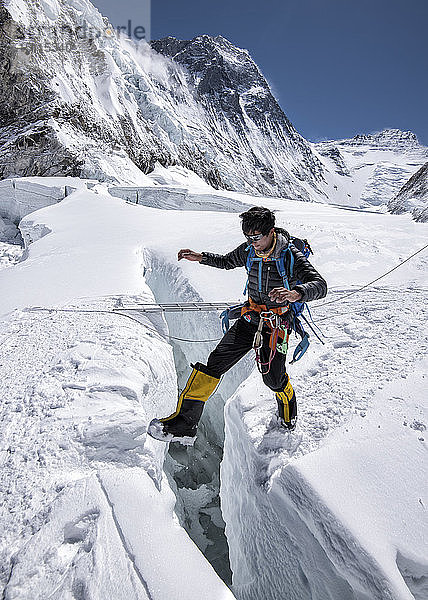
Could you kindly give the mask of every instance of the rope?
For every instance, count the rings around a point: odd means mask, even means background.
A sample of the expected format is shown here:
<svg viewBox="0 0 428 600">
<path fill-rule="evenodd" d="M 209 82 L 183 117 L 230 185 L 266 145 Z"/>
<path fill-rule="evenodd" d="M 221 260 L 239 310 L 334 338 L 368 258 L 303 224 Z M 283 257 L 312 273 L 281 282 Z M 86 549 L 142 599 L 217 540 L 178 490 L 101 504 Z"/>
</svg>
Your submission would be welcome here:
<svg viewBox="0 0 428 600">
<path fill-rule="evenodd" d="M 365 289 L 394 271 L 418 254 L 428 248 L 428 244 L 427 244 L 415 252 L 403 261 L 388 271 L 360 288 L 333 300 L 322 304 L 316 305 L 312 308 L 318 309 L 332 304 L 354 295 Z M 98 309 L 60 309 L 37 307 L 25 309 L 31 311 L 60 312 L 87 313 L 114 314 L 126 317 L 142 325 L 142 323 L 129 315 L 118 312 L 118 308 L 113 311 Z M 145 326 L 147 329 L 156 333 L 162 338 L 189 343 L 207 343 L 220 341 L 222 338 L 200 340 L 196 340 L 181 338 L 167 334 L 163 335 L 157 330 L 146 325 Z M 323 321 L 331 317 L 325 317 L 317 321 Z M 139 310 L 137 308 L 131 310 Z"/>
<path fill-rule="evenodd" d="M 428 244 L 415 252 L 410 256 L 400 263 L 385 273 L 374 280 L 357 289 L 334 300 L 313 306 L 314 309 L 321 308 L 339 301 L 349 297 L 359 292 L 375 283 L 403 265 L 419 253 L 428 248 Z"/>
<path fill-rule="evenodd" d="M 131 316 L 117 311 L 117 309 L 113 311 L 98 309 L 58 309 L 54 308 L 33 307 L 31 308 L 25 309 L 30 312 L 37 312 L 41 311 L 48 312 L 60 312 L 83 313 L 95 313 L 115 315 L 126 317 L 135 322 L 143 326 L 147 329 L 156 333 L 161 337 L 165 339 L 170 339 L 183 342 L 196 343 L 204 343 L 220 341 L 222 338 L 199 340 L 186 339 L 173 336 L 168 334 L 164 335 L 160 333 L 157 329 L 152 328 L 142 323 L 138 320 Z"/>
</svg>

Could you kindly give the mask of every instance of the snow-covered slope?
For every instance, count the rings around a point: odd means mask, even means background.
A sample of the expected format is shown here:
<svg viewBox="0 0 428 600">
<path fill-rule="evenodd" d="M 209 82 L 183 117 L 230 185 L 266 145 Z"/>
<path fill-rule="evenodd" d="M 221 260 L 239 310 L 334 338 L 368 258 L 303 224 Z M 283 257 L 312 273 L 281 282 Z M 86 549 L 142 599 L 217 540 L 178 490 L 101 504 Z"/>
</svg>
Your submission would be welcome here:
<svg viewBox="0 0 428 600">
<path fill-rule="evenodd" d="M 406 348 L 398 353 L 388 351 L 399 325 L 392 315 L 401 304 L 399 292 L 384 290 L 370 296 L 363 310 L 354 312 L 352 320 L 333 311 L 328 347 L 304 368 L 290 371 L 299 394 L 301 425 L 294 434 L 284 434 L 271 422 L 272 400 L 256 376 L 247 380 L 226 406 L 225 422 L 226 426 L 225 451 L 221 474 L 221 497 L 233 573 L 233 588 L 237 598 L 273 600 L 282 597 L 292 600 L 326 599 L 337 600 L 424 600 L 428 591 L 428 564 L 427 555 L 428 521 L 426 514 L 428 491 L 426 463 L 427 395 L 427 362 L 422 362 L 424 338 L 422 332 L 405 340 L 417 353 L 409 359 Z M 421 294 L 406 292 L 421 314 L 415 326 L 423 329 L 427 314 Z M 380 311 L 376 306 L 381 298 L 390 308 Z"/>
<path fill-rule="evenodd" d="M 151 80 L 149 68 L 145 70 L 133 56 L 133 46 L 121 45 L 109 28 L 107 19 L 103 18 L 88 0 L 81 0 L 44 2 L 8 0 L 1 9 L 0 20 L 2 35 L 0 39 L 4 67 L 1 71 L 2 82 L 0 95 L 2 175 L 79 175 L 114 181 L 141 184 L 150 183 L 142 171 L 150 170 L 157 157 L 167 164 L 172 162 L 168 151 L 151 129 L 128 90 L 126 77 L 141 74 L 141 87 L 152 91 L 156 86 Z M 167 69 L 161 65 L 159 78 L 168 77 Z M 140 60 L 150 63 L 150 53 Z"/>
<path fill-rule="evenodd" d="M 190 598 L 234 598 L 178 523 L 174 510 L 175 499 L 162 469 L 166 446 L 146 439 L 146 426 L 153 416 L 173 410 L 177 398 L 176 376 L 171 346 L 167 343 L 164 319 L 138 317 L 136 322 L 110 311 L 121 302 L 154 302 L 152 292 L 144 281 L 144 272 L 152 269 L 149 237 L 158 239 L 157 210 L 131 206 L 118 199 L 80 189 L 58 204 L 36 211 L 21 223 L 24 239 L 32 239 L 24 261 L 0 271 L 1 289 L 8 289 L 1 297 L 0 348 L 2 409 L 0 419 L 2 475 L 1 484 L 1 581 L 5 598 L 38 599 L 75 597 L 139 599 Z M 65 304 L 72 312 L 54 313 L 25 312 L 24 307 L 37 304 L 48 306 Z M 177 279 L 167 283 L 178 296 L 192 291 L 177 271 Z M 177 223 L 178 211 L 171 211 L 172 222 Z M 153 234 L 144 234 L 144 221 Z"/>
<path fill-rule="evenodd" d="M 223 37 L 200 36 L 187 43 L 168 37 L 153 44 L 158 53 L 146 44 L 117 38 L 107 21 L 87 0 L 44 2 L 8 0 L 0 12 L 0 42 L 5 68 L 1 70 L 0 114 L 0 163 L 2 175 L 76 175 L 130 185 L 144 185 L 148 182 L 146 174 L 153 170 L 156 161 L 165 166 L 177 164 L 192 170 L 215 187 L 276 196 L 288 196 L 303 200 L 325 199 L 324 167 L 307 142 L 298 134 L 273 97 L 265 80 L 247 52 L 235 47 Z"/>
<path fill-rule="evenodd" d="M 298 133 L 284 114 L 272 94 L 266 81 L 247 51 L 234 46 L 222 36 L 212 37 L 204 35 L 187 42 L 170 37 L 151 43 L 153 48 L 186 68 L 190 86 L 198 103 L 207 115 L 206 124 L 200 133 L 200 143 L 209 154 L 215 148 L 220 172 L 228 171 L 228 179 L 232 184 L 232 189 L 243 189 L 238 180 L 246 181 L 244 189 L 250 191 L 257 190 L 271 195 L 293 197 L 306 201 L 321 191 L 320 185 L 323 181 L 323 168 L 307 142 Z M 243 164 L 239 157 L 245 157 Z"/>
<path fill-rule="evenodd" d="M 314 149 L 318 152 L 329 171 L 335 173 L 332 181 L 334 185 L 338 185 L 338 191 L 329 197 L 332 203 L 346 204 L 358 207 L 386 206 L 399 190 L 404 183 L 425 163 L 428 157 L 428 149 L 419 143 L 415 134 L 409 131 L 405 132 L 395 129 L 387 129 L 378 133 L 365 135 L 358 135 L 351 139 L 321 142 L 313 145 Z M 341 196 L 338 192 L 345 187 L 346 193 Z"/>
<path fill-rule="evenodd" d="M 24 239 L 32 239 L 23 261 L 0 271 L 0 301 L 2 513 L 2 581 L 5 599 L 85 597 L 100 598 L 233 598 L 181 528 L 173 511 L 175 499 L 163 471 L 165 445 L 145 437 L 148 420 L 171 412 L 176 402 L 176 373 L 189 372 L 189 361 L 204 360 L 215 342 L 193 343 L 170 341 L 167 333 L 182 339 L 217 339 L 221 334 L 217 317 L 211 314 L 163 319 L 132 312 L 138 323 L 111 311 L 120 306 L 153 301 L 238 301 L 245 278 L 244 270 L 220 271 L 187 262 L 176 264 L 176 251 L 181 247 L 224 252 L 241 243 L 237 212 L 169 210 L 131 204 L 107 194 L 105 186 L 76 190 L 60 202 L 28 215 L 20 224 Z M 251 358 L 223 378 L 219 396 L 207 406 L 197 448 L 188 456 L 189 470 L 181 475 L 181 499 L 176 511 L 183 523 L 184 504 L 189 513 L 204 505 L 201 518 L 191 527 L 201 549 L 215 561 L 216 547 L 210 548 L 209 529 L 222 527 L 214 505 L 210 446 L 220 443 L 222 402 L 229 394 L 221 493 L 236 597 L 242 599 L 312 598 L 351 599 L 424 598 L 428 567 L 426 559 L 426 490 L 423 464 L 426 418 L 422 404 L 424 381 L 417 363 L 425 349 L 426 293 L 426 256 L 422 252 L 372 288 L 329 306 L 314 308 L 313 315 L 327 336 L 325 348 L 313 342 L 309 353 L 289 371 L 300 402 L 300 430 L 289 436 L 271 426 L 275 402 L 255 371 L 247 380 Z M 308 237 L 314 249 L 313 262 L 328 279 L 331 300 L 389 269 L 425 244 L 425 225 L 413 222 L 409 215 L 359 214 L 324 205 L 263 198 L 262 202 L 277 211 L 278 222 L 294 233 Z M 234 199 L 249 207 L 261 199 L 232 193 Z M 30 306 L 65 308 L 66 312 L 27 311 Z"/>
<path fill-rule="evenodd" d="M 410 210 L 416 221 L 424 222 L 428 221 L 428 161 L 418 170 L 400 190 L 396 196 L 388 203 L 388 209 L 395 214 L 401 214 Z"/>
<path fill-rule="evenodd" d="M 158 166 L 189 169 L 214 188 L 357 207 L 384 206 L 427 159 L 428 150 L 420 145 L 413 133 L 390 129 L 371 135 L 359 135 L 352 139 L 309 144 L 294 128 L 275 99 L 265 79 L 247 51 L 236 47 L 223 37 L 198 36 L 188 42 L 169 37 L 147 44 L 116 37 L 114 30 L 88 0 L 54 0 L 47 2 L 8 0 L 0 10 L 0 48 L 3 59 L 0 75 L 0 173 L 2 177 L 22 175 L 75 175 L 122 185 L 155 186 L 157 180 L 146 176 Z"/>
</svg>

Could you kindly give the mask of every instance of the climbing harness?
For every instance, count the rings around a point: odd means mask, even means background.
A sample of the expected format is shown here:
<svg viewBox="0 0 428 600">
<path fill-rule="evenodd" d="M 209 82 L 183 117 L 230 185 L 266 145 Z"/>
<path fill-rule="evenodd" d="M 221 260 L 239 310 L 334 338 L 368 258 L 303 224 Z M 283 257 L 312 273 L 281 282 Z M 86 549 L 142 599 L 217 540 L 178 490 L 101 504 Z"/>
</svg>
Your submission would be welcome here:
<svg viewBox="0 0 428 600">
<path fill-rule="evenodd" d="M 263 375 L 268 374 L 270 370 L 272 361 L 276 354 L 278 338 L 281 327 L 281 319 L 279 315 L 271 311 L 261 311 L 257 330 L 254 337 L 253 346 L 256 356 L 256 362 L 259 372 Z M 269 358 L 267 363 L 263 363 L 261 360 L 260 354 L 263 344 L 263 338 L 262 331 L 264 325 L 268 325 L 272 331 L 269 344 L 270 350 Z M 267 370 L 265 372 L 262 368 L 267 366 Z"/>
<path fill-rule="evenodd" d="M 278 352 L 286 356 L 288 351 L 289 338 L 292 330 L 289 321 L 285 320 L 277 313 L 267 309 L 267 311 L 260 311 L 258 328 L 254 337 L 253 347 L 256 355 L 256 363 L 260 372 L 264 375 L 269 373 L 274 356 Z M 301 335 L 302 339 L 293 352 L 293 357 L 290 363 L 291 365 L 301 358 L 309 347 L 309 336 L 302 328 Z M 264 363 L 261 361 L 260 354 L 263 342 L 262 330 L 264 326 L 269 327 L 271 331 L 269 343 L 270 351 L 268 362 Z M 265 372 L 262 367 L 268 367 Z M 323 344 L 325 343 L 317 336 Z"/>
<path fill-rule="evenodd" d="M 276 351 L 286 355 L 291 331 L 295 332 L 301 339 L 294 352 L 291 364 L 300 359 L 309 347 L 309 335 L 305 330 L 300 320 L 300 316 L 319 340 L 324 344 L 321 338 L 303 314 L 304 308 L 308 310 L 312 323 L 316 326 L 305 302 L 293 302 L 284 307 L 278 307 L 268 308 L 264 305 L 257 305 L 249 298 L 244 304 L 234 306 L 221 312 L 223 334 L 229 330 L 230 321 L 249 312 L 258 312 L 260 316 L 258 329 L 255 335 L 253 347 L 256 353 L 256 361 L 259 368 L 267 365 L 269 373 L 270 366 Z M 294 237 L 290 237 L 290 243 L 281 252 L 278 258 L 271 258 L 276 244 L 276 231 L 273 244 L 269 253 L 264 255 L 258 254 L 252 244 L 248 245 L 246 249 L 248 253 L 246 264 L 247 280 L 244 290 L 245 296 L 248 289 L 250 272 L 254 262 L 258 263 L 258 291 L 262 292 L 262 273 L 263 263 L 269 262 L 274 263 L 286 289 L 290 290 L 289 280 L 293 277 L 294 265 L 294 256 L 290 246 L 292 243 L 307 259 L 313 252 L 308 240 Z M 260 358 L 263 325 L 267 325 L 272 331 L 270 338 L 270 355 L 267 363 L 261 363 Z M 287 313 L 287 317 L 277 319 L 278 315 L 281 317 Z"/>
</svg>

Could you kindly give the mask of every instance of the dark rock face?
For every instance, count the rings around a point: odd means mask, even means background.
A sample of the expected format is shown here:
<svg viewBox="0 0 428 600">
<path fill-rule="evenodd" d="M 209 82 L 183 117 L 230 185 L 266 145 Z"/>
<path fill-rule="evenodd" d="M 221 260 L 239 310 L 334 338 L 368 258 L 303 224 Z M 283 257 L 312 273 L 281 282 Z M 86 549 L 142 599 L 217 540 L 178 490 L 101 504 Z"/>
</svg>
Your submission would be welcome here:
<svg viewBox="0 0 428 600">
<path fill-rule="evenodd" d="M 301 181 L 323 181 L 323 168 L 313 153 L 308 143 L 300 136 L 286 116 L 273 96 L 265 79 L 247 51 L 234 46 L 222 36 L 212 37 L 204 35 L 189 41 L 180 41 L 171 37 L 152 42 L 152 47 L 158 52 L 172 59 L 186 68 L 197 99 L 206 109 L 209 114 L 215 114 L 219 120 L 232 124 L 240 141 L 246 144 L 248 152 L 252 153 L 252 137 L 255 126 L 259 135 L 264 137 L 266 142 L 274 147 L 279 144 L 292 153 L 300 154 L 300 164 L 293 165 L 292 174 Z M 275 183 L 275 174 L 268 162 L 263 162 L 254 155 L 254 167 L 261 170 L 261 177 L 271 185 Z"/>
<path fill-rule="evenodd" d="M 283 130 L 291 137 L 301 138 L 296 131 L 279 106 L 272 94 L 266 81 L 246 50 L 238 49 L 220 35 L 215 38 L 204 35 L 189 41 L 179 41 L 174 38 L 168 37 L 161 40 L 152 42 L 152 47 L 158 52 L 185 66 L 188 70 L 197 91 L 198 99 L 210 106 L 216 106 L 218 113 L 226 117 L 239 128 L 244 121 L 243 107 L 245 107 L 247 114 L 260 129 L 266 130 L 266 114 L 276 124 L 279 133 Z"/>
<path fill-rule="evenodd" d="M 335 165 L 337 174 L 343 176 L 350 176 L 350 172 L 339 149 L 333 145 L 324 145 L 320 144 L 316 146 L 318 150 L 321 155 L 332 160 Z"/>
<path fill-rule="evenodd" d="M 400 190 L 396 196 L 388 203 L 388 210 L 394 214 L 401 214 L 410 210 L 412 211 L 413 218 L 417 221 L 422 222 L 428 222 L 428 161 L 414 174 Z"/>
<path fill-rule="evenodd" d="M 101 149 L 105 157 L 120 149 L 124 149 L 130 160 L 144 172 L 149 172 L 157 160 L 165 165 L 173 163 L 168 151 L 148 130 L 143 139 L 136 130 L 130 114 L 112 120 L 95 109 L 88 91 L 88 79 L 96 77 L 106 69 L 106 57 L 92 37 L 81 39 L 75 34 L 81 22 L 72 9 L 63 8 L 55 26 L 40 27 L 40 6 L 30 1 L 28 5 L 31 17 L 31 26 L 26 26 L 13 20 L 9 12 L 3 7 L 0 13 L 0 54 L 2 58 L 0 76 L 0 179 L 12 175 L 28 176 L 32 175 L 91 176 L 91 170 L 84 164 L 93 151 Z M 57 75 L 73 80 L 73 100 L 64 100 L 52 84 L 52 78 Z M 70 32 L 69 46 L 63 40 L 64 32 Z M 32 35 L 32 27 L 38 32 L 39 37 L 36 41 Z M 105 177 L 102 172 L 92 173 L 101 179 Z M 74 138 L 74 143 L 67 143 L 64 137 Z M 65 135 L 58 135 L 65 127 Z M 67 68 L 70 75 L 64 74 Z"/>
<path fill-rule="evenodd" d="M 45 85 L 35 61 L 31 60 L 32 56 L 25 53 L 21 49 L 20 41 L 26 37 L 23 30 L 18 24 L 13 21 L 9 13 L 5 8 L 1 6 L 0 11 L 0 140 L 1 149 L 0 170 L 0 178 L 12 173 L 33 174 L 42 174 L 49 166 L 40 164 L 34 168 L 32 149 L 36 147 L 42 151 L 51 146 L 49 139 L 50 129 L 44 122 L 50 117 L 49 103 L 54 100 L 54 94 Z M 60 148 L 52 146 L 52 151 L 60 152 Z M 34 123 L 34 127 L 29 126 Z"/>
<path fill-rule="evenodd" d="M 308 201 L 325 194 L 321 187 L 324 182 L 324 168 L 306 141 L 298 134 L 272 95 L 267 83 L 247 51 L 235 47 L 223 37 L 200 36 L 188 42 L 169 38 L 152 43 L 153 49 L 103 35 L 78 36 L 76 31 L 89 23 L 103 30 L 108 24 L 95 9 L 84 15 L 64 0 L 58 2 L 58 15 L 44 14 L 41 3 L 29 0 L 25 4 L 25 18 L 21 18 L 22 5 L 11 0 L 10 9 L 0 8 L 0 178 L 15 175 L 68 175 L 132 183 L 153 170 L 156 161 L 165 166 L 177 164 L 192 170 L 214 187 L 256 194 L 283 196 Z"/>
</svg>

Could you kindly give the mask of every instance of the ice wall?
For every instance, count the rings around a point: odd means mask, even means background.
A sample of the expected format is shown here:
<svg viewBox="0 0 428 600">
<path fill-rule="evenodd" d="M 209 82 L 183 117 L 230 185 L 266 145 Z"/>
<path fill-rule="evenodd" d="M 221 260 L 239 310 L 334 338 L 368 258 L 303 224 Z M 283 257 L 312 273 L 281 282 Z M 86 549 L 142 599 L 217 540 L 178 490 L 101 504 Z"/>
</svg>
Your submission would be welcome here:
<svg viewBox="0 0 428 600">
<path fill-rule="evenodd" d="M 239 384 L 249 373 L 252 367 L 251 361 L 245 359 L 240 365 L 224 376 L 214 396 L 206 403 L 194 446 L 185 448 L 178 444 L 170 444 L 165 468 L 177 497 L 176 510 L 182 524 L 224 581 L 231 582 L 227 542 L 224 533 L 224 524 L 219 503 L 220 482 L 219 477 L 220 464 L 223 454 L 224 430 L 224 404 Z M 171 340 L 180 391 L 184 387 L 191 370 L 190 363 L 199 362 L 206 363 L 207 357 L 221 337 L 221 328 L 218 311 L 202 313 L 198 312 L 169 313 L 165 315 Z M 161 303 L 201 301 L 201 297 L 188 280 L 184 278 L 180 267 L 145 249 L 143 254 L 146 267 L 145 278 L 157 301 Z"/>
<path fill-rule="evenodd" d="M 426 362 L 415 364 L 413 373 L 381 386 L 364 417 L 355 416 L 342 427 L 330 434 L 318 450 L 306 453 L 299 450 L 307 432 L 303 423 L 296 433 L 289 434 L 268 423 L 268 409 L 254 377 L 246 381 L 226 405 L 224 457 L 221 470 L 221 498 L 230 552 L 234 594 L 241 600 L 286 598 L 292 600 L 408 600 L 425 598 L 428 578 L 427 544 L 428 525 L 425 502 L 428 492 L 426 473 L 426 366 Z M 318 408 L 318 419 L 323 420 L 322 411 Z"/>
<path fill-rule="evenodd" d="M 15 223 L 29 214 L 41 208 L 55 204 L 77 189 L 85 189 L 92 186 L 96 183 L 74 178 L 56 178 L 30 177 L 28 178 L 11 178 L 0 181 L 0 216 L 6 218 Z"/>
<path fill-rule="evenodd" d="M 178 210 L 211 210 L 219 212 L 239 212 L 245 210 L 246 205 L 238 200 L 215 193 L 209 193 L 202 191 L 199 193 L 191 192 L 187 189 L 183 187 L 175 187 L 161 185 L 157 186 L 149 186 L 145 187 L 141 186 L 119 186 L 109 187 L 109 192 L 112 196 L 121 198 L 133 203 L 155 208 Z"/>
</svg>

